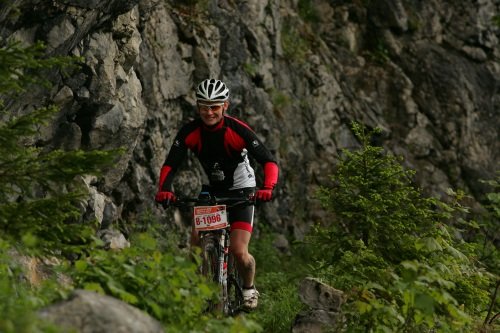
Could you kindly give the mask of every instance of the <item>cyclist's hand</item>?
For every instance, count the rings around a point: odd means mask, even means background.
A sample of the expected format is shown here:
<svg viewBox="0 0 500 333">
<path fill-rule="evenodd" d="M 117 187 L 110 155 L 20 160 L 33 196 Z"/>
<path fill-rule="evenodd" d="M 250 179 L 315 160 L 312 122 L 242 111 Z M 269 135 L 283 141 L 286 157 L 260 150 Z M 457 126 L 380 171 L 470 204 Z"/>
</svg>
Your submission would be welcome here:
<svg viewBox="0 0 500 333">
<path fill-rule="evenodd" d="M 255 194 L 255 199 L 258 201 L 265 201 L 263 202 L 270 201 L 272 198 L 272 188 L 268 188 L 264 187 L 264 188 L 257 190 Z"/>
<path fill-rule="evenodd" d="M 161 203 L 164 207 L 168 207 L 170 203 L 171 202 L 175 202 L 176 200 L 175 194 L 173 192 L 165 191 L 161 191 L 157 193 L 155 197 L 155 201 Z"/>
</svg>

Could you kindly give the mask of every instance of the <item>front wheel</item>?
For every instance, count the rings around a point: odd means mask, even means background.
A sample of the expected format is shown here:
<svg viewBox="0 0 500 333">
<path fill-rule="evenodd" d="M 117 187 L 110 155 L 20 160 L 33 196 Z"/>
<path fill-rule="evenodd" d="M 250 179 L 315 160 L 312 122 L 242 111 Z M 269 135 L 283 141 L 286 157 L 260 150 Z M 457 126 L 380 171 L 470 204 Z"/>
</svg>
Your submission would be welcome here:
<svg viewBox="0 0 500 333">
<path fill-rule="evenodd" d="M 202 265 L 201 269 L 202 275 L 206 277 L 209 280 L 217 284 L 218 289 L 218 299 L 209 301 L 208 307 L 207 311 L 217 311 L 222 312 L 224 308 L 224 302 L 222 301 L 226 292 L 222 283 L 222 271 L 219 263 L 219 259 L 221 255 L 221 250 L 219 245 L 217 241 L 212 237 L 204 237 L 202 240 Z"/>
</svg>

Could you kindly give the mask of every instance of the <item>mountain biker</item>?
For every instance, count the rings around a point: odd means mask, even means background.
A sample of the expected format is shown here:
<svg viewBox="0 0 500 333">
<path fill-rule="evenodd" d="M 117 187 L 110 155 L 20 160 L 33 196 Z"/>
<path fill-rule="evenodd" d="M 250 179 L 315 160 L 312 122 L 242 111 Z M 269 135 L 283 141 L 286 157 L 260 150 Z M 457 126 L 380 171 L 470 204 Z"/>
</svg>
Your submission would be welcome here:
<svg viewBox="0 0 500 333">
<path fill-rule="evenodd" d="M 222 81 L 214 79 L 206 79 L 199 84 L 196 90 L 197 108 L 199 117 L 183 126 L 177 134 L 165 162 L 160 171 L 159 188 L 155 198 L 157 202 L 167 203 L 175 200 L 175 195 L 172 189 L 172 184 L 174 175 L 187 153 L 187 149 L 191 150 L 198 158 L 209 180 L 210 191 L 213 195 L 221 197 L 229 197 L 254 196 L 257 201 L 271 201 L 273 194 L 273 190 L 277 182 L 279 170 L 276 160 L 270 152 L 247 124 L 240 120 L 225 114 L 229 106 L 229 89 Z M 243 281 L 244 306 L 250 310 L 257 308 L 259 294 L 254 285 L 255 265 L 254 257 L 247 251 L 253 227 L 254 206 L 240 206 L 228 209 L 228 219 L 231 225 L 230 238 L 230 250 L 236 259 L 238 270 Z M 262 167 L 264 173 L 263 186 L 256 190 L 256 182 L 254 170 L 250 164 L 248 156 L 252 156 Z M 197 246 L 200 238 L 193 225 L 191 237 L 191 244 Z"/>
</svg>

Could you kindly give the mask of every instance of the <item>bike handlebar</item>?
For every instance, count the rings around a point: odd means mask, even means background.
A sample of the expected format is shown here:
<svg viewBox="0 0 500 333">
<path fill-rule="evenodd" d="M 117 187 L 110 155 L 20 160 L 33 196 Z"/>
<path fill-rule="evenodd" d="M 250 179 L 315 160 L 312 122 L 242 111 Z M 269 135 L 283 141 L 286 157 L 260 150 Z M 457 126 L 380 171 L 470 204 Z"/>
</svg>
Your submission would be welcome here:
<svg viewBox="0 0 500 333">
<path fill-rule="evenodd" d="M 211 196 L 206 198 L 192 197 L 178 197 L 175 201 L 171 201 L 167 203 L 161 203 L 166 209 L 166 206 L 185 207 L 193 207 L 197 205 L 213 205 L 224 204 L 230 207 L 233 207 L 243 205 L 255 205 L 256 201 L 255 197 L 248 197 L 243 196 L 237 197 L 221 197 Z"/>
</svg>

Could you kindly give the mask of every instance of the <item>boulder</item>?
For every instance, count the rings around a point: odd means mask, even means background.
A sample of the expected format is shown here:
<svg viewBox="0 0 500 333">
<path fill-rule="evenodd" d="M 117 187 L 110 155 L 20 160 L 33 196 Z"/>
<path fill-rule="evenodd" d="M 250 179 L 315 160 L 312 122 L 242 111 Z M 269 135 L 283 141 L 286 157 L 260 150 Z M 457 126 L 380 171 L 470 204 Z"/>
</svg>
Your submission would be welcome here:
<svg viewBox="0 0 500 333">
<path fill-rule="evenodd" d="M 292 333 L 315 333 L 328 332 L 343 319 L 340 312 L 344 297 L 343 292 L 328 285 L 315 278 L 309 277 L 302 281 L 299 287 L 299 299 L 310 308 L 300 312 L 296 317 L 292 329 Z"/>
<path fill-rule="evenodd" d="M 102 295 L 95 292 L 82 290 L 75 290 L 68 299 L 49 306 L 43 309 L 39 312 L 39 316 L 43 319 L 52 322 L 62 328 L 64 332 L 72 330 L 79 333 L 163 333 L 164 331 L 160 323 L 145 313 L 119 300 L 106 295 Z"/>
</svg>

